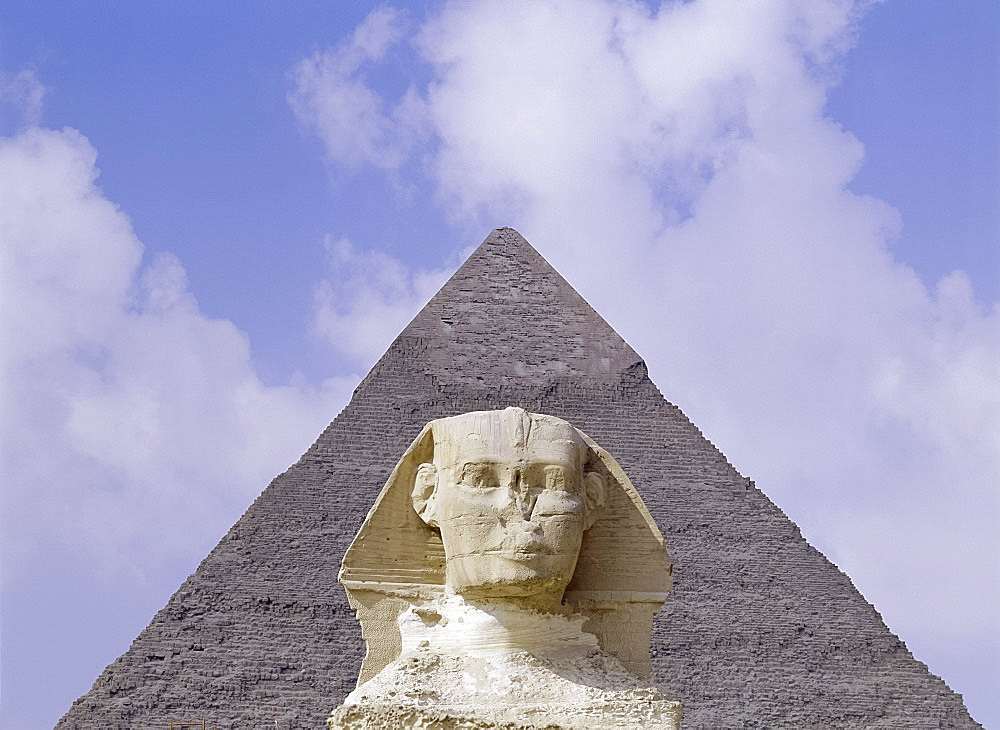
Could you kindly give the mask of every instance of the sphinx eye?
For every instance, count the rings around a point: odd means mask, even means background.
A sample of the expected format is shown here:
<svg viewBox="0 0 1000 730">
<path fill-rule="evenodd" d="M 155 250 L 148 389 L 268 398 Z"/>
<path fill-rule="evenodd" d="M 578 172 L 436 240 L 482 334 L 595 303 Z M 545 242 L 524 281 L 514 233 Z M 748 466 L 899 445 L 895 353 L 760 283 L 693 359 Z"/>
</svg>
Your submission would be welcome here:
<svg viewBox="0 0 1000 730">
<path fill-rule="evenodd" d="M 498 486 L 498 480 L 492 466 L 484 464 L 468 463 L 464 465 L 461 482 L 465 486 L 485 489 Z"/>
<path fill-rule="evenodd" d="M 567 472 L 564 467 L 555 465 L 550 465 L 545 468 L 545 488 L 558 491 L 567 491 L 568 487 Z"/>
</svg>

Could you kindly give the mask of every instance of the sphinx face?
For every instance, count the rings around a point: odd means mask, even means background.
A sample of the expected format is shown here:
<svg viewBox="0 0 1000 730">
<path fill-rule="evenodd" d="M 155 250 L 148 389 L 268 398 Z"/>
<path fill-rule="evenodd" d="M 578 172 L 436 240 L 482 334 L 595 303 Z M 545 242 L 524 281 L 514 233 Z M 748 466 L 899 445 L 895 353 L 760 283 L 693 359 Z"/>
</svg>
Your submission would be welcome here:
<svg viewBox="0 0 1000 730">
<path fill-rule="evenodd" d="M 523 595 L 554 592 L 561 594 L 572 577 L 582 540 L 584 507 L 580 491 L 580 469 L 565 461 L 529 457 L 511 462 L 499 462 L 481 458 L 471 458 L 444 470 L 440 483 L 439 524 L 446 554 L 448 584 L 457 593 L 481 597 Z"/>
<path fill-rule="evenodd" d="M 435 431 L 435 455 L 433 469 L 418 474 L 415 495 L 421 491 L 420 479 L 434 476 L 432 516 L 428 521 L 439 527 L 446 556 L 446 580 L 451 591 L 475 599 L 534 597 L 536 603 L 558 603 L 573 574 L 586 524 L 587 506 L 582 462 L 586 448 L 576 431 L 568 423 L 548 416 L 544 422 L 516 408 L 476 415 L 479 422 L 463 422 L 459 416 Z"/>
</svg>

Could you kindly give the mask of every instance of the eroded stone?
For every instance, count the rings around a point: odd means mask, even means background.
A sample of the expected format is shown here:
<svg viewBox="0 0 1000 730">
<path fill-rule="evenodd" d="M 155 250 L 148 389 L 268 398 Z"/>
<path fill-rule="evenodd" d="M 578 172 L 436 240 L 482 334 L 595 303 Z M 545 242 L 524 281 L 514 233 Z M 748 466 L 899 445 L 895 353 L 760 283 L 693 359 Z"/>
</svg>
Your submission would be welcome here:
<svg viewBox="0 0 1000 730">
<path fill-rule="evenodd" d="M 368 650 L 357 687 L 329 719 L 330 728 L 389 727 L 387 718 L 408 712 L 406 724 L 421 727 L 678 727 L 681 707 L 648 682 L 650 627 L 669 590 L 671 567 L 660 534 L 640 498 L 612 456 L 563 419 L 511 408 L 469 413 L 429 422 L 401 459 L 345 557 L 340 578 L 361 623 Z"/>
</svg>

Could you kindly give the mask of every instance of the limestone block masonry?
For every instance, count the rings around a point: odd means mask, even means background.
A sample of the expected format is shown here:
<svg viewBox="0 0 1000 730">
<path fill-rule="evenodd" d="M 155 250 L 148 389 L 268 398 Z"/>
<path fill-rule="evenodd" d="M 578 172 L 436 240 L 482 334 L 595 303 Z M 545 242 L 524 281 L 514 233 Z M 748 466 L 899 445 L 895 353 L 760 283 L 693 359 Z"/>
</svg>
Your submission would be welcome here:
<svg viewBox="0 0 1000 730">
<path fill-rule="evenodd" d="M 866 727 L 871 728 L 977 727 L 958 695 L 910 654 L 844 574 L 804 540 L 795 525 L 724 457 L 648 378 L 644 362 L 516 231 L 496 229 L 405 329 L 355 391 L 353 399 L 294 465 L 274 479 L 130 646 L 67 711 L 58 728 L 166 728 L 170 719 L 203 718 L 219 728 L 318 728 L 354 688 L 365 652 L 360 630 L 337 576 L 344 553 L 399 457 L 430 420 L 468 412 L 517 407 L 566 419 L 615 456 L 659 526 L 674 566 L 672 589 L 653 626 L 652 667 L 654 680 L 684 706 L 684 728 Z"/>
</svg>

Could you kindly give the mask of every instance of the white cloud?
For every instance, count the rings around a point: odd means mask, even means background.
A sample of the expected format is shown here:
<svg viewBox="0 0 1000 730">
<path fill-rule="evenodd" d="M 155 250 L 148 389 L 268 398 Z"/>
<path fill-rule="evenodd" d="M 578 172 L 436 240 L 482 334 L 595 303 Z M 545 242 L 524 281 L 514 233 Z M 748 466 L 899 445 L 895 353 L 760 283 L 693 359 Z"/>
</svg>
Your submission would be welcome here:
<svg viewBox="0 0 1000 730">
<path fill-rule="evenodd" d="M 161 254 L 142 267 L 143 249 L 124 214 L 96 186 L 95 150 L 78 131 L 30 128 L 14 138 L 0 138 L 0 243 L 2 250 L 0 326 L 2 345 L 3 540 L 5 581 L 18 581 L 23 570 L 40 570 L 39 556 L 57 560 L 70 556 L 77 570 L 113 580 L 136 580 L 131 571 L 154 574 L 162 561 L 199 559 L 272 477 L 292 463 L 345 402 L 357 379 L 329 381 L 316 390 L 299 385 L 267 386 L 255 374 L 246 336 L 229 321 L 204 317 L 186 285 L 185 271 L 174 255 Z"/>
<path fill-rule="evenodd" d="M 718 0 L 663 4 L 655 13 L 633 2 L 449 3 L 415 33 L 417 47 L 430 68 L 431 82 L 418 94 L 429 142 L 411 152 L 425 161 L 446 214 L 464 225 L 518 227 L 648 360 L 653 378 L 729 456 L 802 526 L 806 536 L 845 569 L 918 655 L 960 689 L 987 670 L 966 660 L 963 647 L 998 644 L 1000 481 L 1000 308 L 977 302 L 962 271 L 945 278 L 930 290 L 889 250 L 903 230 L 897 212 L 884 202 L 852 193 L 848 186 L 864 159 L 863 144 L 825 115 L 826 95 L 855 36 L 862 7 L 848 2 L 734 3 Z M 954 642 L 939 641 L 944 626 Z"/>
<path fill-rule="evenodd" d="M 392 109 L 387 112 L 385 100 L 366 83 L 363 70 L 383 57 L 403 36 L 403 13 L 389 8 L 381 8 L 372 12 L 349 40 L 334 49 L 316 53 L 300 62 L 291 73 L 294 87 L 288 94 L 288 100 L 299 122 L 323 141 L 328 159 L 332 162 L 350 165 L 368 163 L 386 169 L 396 168 L 405 160 L 418 136 L 420 128 L 420 108 L 414 93 L 409 93 Z"/>
</svg>

